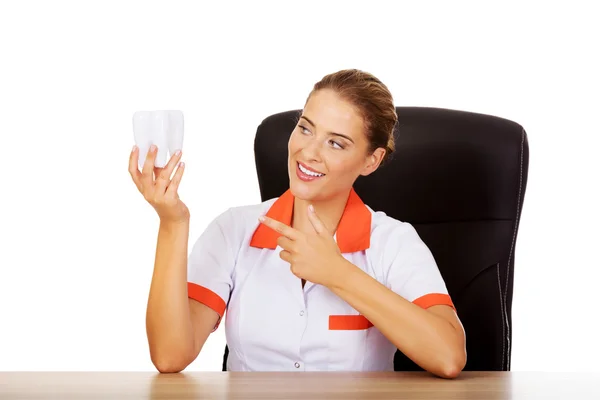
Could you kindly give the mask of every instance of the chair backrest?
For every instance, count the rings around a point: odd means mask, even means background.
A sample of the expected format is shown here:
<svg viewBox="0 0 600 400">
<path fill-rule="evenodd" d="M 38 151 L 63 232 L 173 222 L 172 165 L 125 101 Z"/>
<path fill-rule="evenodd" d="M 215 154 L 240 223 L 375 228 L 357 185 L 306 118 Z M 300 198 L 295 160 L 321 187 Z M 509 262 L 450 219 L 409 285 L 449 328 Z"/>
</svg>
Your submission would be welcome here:
<svg viewBox="0 0 600 400">
<path fill-rule="evenodd" d="M 465 370 L 510 370 L 512 327 L 511 316 L 515 246 L 527 181 L 529 153 L 527 135 L 522 126 L 512 121 L 494 116 L 448 109 L 417 107 L 397 107 L 399 122 L 395 131 L 396 152 L 391 160 L 369 176 L 357 178 L 354 188 L 365 204 L 398 220 L 410 222 L 433 253 L 466 332 L 468 361 Z M 269 116 L 259 125 L 255 139 L 255 161 L 262 201 L 279 196 L 289 188 L 287 164 L 287 142 L 302 110 L 293 110 Z M 398 350 L 393 361 L 396 371 L 422 370 Z M 223 367 L 225 371 L 228 351 L 226 347 Z"/>
</svg>

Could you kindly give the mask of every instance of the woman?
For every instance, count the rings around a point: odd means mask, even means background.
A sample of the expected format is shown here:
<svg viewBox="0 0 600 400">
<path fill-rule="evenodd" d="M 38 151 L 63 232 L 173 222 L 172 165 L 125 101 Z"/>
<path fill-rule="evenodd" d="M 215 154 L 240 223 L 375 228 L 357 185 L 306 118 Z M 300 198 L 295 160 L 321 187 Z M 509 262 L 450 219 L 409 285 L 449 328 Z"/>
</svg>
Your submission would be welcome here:
<svg viewBox="0 0 600 400">
<path fill-rule="evenodd" d="M 152 362 L 161 373 L 182 371 L 197 357 L 210 333 L 217 328 L 226 310 L 226 333 L 229 349 L 228 370 L 288 370 L 295 371 L 332 370 L 393 370 L 393 354 L 397 348 L 423 368 L 441 377 L 452 378 L 459 374 L 466 362 L 465 335 L 432 254 L 409 223 L 398 221 L 365 205 L 352 188 L 358 176 L 372 174 L 394 150 L 393 131 L 397 118 L 392 97 L 386 86 L 370 74 L 357 70 L 344 70 L 326 76 L 314 86 L 288 143 L 288 168 L 291 188 L 279 197 L 258 204 L 231 208 L 215 218 L 197 240 L 188 259 L 189 210 L 176 194 L 184 169 L 180 153 L 173 156 L 164 169 L 153 168 L 156 148 L 150 150 L 141 173 L 138 169 L 137 147 L 131 153 L 129 169 L 136 186 L 161 217 L 155 263 L 147 309 L 147 332 Z"/>
</svg>

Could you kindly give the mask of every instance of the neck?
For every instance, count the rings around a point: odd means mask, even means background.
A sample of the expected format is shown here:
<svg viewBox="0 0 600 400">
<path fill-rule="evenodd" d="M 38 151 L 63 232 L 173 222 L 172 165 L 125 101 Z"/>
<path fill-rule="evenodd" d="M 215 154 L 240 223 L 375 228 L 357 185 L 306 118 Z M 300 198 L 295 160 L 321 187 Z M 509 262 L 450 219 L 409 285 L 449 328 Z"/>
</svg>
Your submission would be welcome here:
<svg viewBox="0 0 600 400">
<path fill-rule="evenodd" d="M 350 189 L 333 198 L 323 201 L 308 201 L 294 197 L 294 202 L 292 222 L 292 227 L 302 232 L 306 233 L 315 232 L 308 217 L 308 205 L 312 204 L 317 215 L 324 224 L 332 236 L 336 231 L 347 203 L 350 192 Z"/>
</svg>

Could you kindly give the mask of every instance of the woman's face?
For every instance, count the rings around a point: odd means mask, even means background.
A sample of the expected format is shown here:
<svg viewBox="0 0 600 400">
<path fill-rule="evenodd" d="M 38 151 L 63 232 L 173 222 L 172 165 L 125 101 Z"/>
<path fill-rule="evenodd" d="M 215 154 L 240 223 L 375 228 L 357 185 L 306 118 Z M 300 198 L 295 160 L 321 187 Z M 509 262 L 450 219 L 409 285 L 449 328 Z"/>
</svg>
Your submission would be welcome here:
<svg viewBox="0 0 600 400">
<path fill-rule="evenodd" d="M 290 190 L 295 197 L 310 201 L 325 201 L 340 195 L 346 195 L 359 175 L 368 175 L 378 167 L 385 152 L 381 147 L 372 154 L 368 154 L 369 144 L 364 131 L 363 119 L 349 102 L 342 100 L 333 90 L 319 90 L 312 95 L 305 106 L 301 117 L 288 142 L 288 171 L 290 179 Z"/>
</svg>

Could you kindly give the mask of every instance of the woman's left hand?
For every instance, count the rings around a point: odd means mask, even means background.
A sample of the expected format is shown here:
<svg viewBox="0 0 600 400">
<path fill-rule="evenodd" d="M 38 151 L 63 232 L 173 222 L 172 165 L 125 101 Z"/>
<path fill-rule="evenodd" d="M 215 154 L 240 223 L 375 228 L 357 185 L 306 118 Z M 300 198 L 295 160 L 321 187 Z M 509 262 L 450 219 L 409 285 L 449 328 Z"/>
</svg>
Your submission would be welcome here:
<svg viewBox="0 0 600 400">
<path fill-rule="evenodd" d="M 264 224 L 283 235 L 278 238 L 277 244 L 284 249 L 280 252 L 280 258 L 289 263 L 292 273 L 302 279 L 329 287 L 338 280 L 345 265 L 345 259 L 342 255 L 333 236 L 329 233 L 314 211 L 309 206 L 308 217 L 314 229 L 314 233 L 306 234 L 280 222 L 265 216 L 258 219 Z"/>
</svg>

